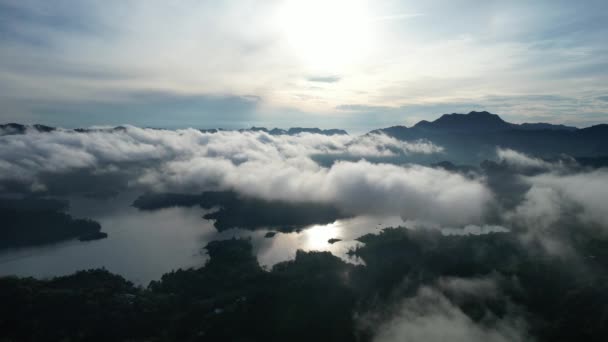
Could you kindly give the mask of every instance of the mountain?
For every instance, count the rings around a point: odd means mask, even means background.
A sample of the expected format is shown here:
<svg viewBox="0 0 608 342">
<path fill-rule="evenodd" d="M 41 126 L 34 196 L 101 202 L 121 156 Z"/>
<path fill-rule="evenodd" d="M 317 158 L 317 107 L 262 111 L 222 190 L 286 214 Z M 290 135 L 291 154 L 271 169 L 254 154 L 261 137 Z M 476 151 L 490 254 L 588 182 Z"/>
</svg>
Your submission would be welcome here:
<svg viewBox="0 0 608 342">
<path fill-rule="evenodd" d="M 459 114 L 455 113 L 451 114 L 444 114 L 438 119 L 432 122 L 429 122 L 424 120 L 419 122 L 412 128 L 420 130 L 438 130 L 458 132 L 483 131 L 495 131 L 511 129 L 512 128 L 512 124 L 506 122 L 497 115 L 485 111 L 481 112 L 472 111 L 468 114 Z"/>
<path fill-rule="evenodd" d="M 38 124 L 30 125 L 26 125 L 15 123 L 9 123 L 7 124 L 0 124 L 0 135 L 23 134 L 29 129 L 39 132 L 50 132 L 56 129 L 53 127 Z"/>
<path fill-rule="evenodd" d="M 255 127 L 255 126 L 248 129 L 241 129 L 238 131 L 243 132 L 251 131 L 256 132 L 265 132 L 272 135 L 296 135 L 302 133 L 320 134 L 329 136 L 336 135 L 348 135 L 347 131 L 339 129 L 326 129 L 312 128 L 294 127 L 287 130 L 276 128 L 270 129 L 270 130 L 264 127 Z"/>
<path fill-rule="evenodd" d="M 414 140 L 425 139 L 442 146 L 449 157 L 458 162 L 477 163 L 485 159 L 493 158 L 497 147 L 508 148 L 542 157 L 554 157 L 565 154 L 577 157 L 596 157 L 608 155 L 608 125 L 604 124 L 581 129 L 574 127 L 544 123 L 534 123 L 514 124 L 505 121 L 497 115 L 486 112 L 473 112 L 466 114 L 446 114 L 431 122 L 423 120 L 411 127 L 401 126 L 395 126 L 373 131 L 369 134 L 383 133 L 401 140 Z"/>
<path fill-rule="evenodd" d="M 553 130 L 574 131 L 579 129 L 577 128 L 572 126 L 568 126 L 559 124 L 539 123 L 525 123 L 518 125 L 513 125 L 517 128 L 525 130 Z"/>
<path fill-rule="evenodd" d="M 579 130 L 578 128 L 559 124 L 539 123 L 531 123 L 515 124 L 504 121 L 500 116 L 484 111 L 481 112 L 473 111 L 467 114 L 461 114 L 455 113 L 442 115 L 439 119 L 431 122 L 422 120 L 411 128 L 423 130 L 432 130 L 455 131 L 465 132 L 476 131 L 498 131 L 515 129 L 518 130 L 548 130 L 571 131 Z"/>
<path fill-rule="evenodd" d="M 473 111 L 467 114 L 445 114 L 433 121 L 421 121 L 411 127 L 401 126 L 394 126 L 372 131 L 367 134 L 382 133 L 403 141 L 427 140 L 444 148 L 444 152 L 440 155 L 411 156 L 401 162 L 409 162 L 418 157 L 420 162 L 436 163 L 447 158 L 451 161 L 462 164 L 477 164 L 486 159 L 495 159 L 497 147 L 508 148 L 543 158 L 555 158 L 565 154 L 578 158 L 595 158 L 608 156 L 608 124 L 603 124 L 580 129 L 575 127 L 545 123 L 530 123 L 516 124 L 505 121 L 500 116 L 484 111 Z M 238 130 L 242 132 L 263 132 L 273 135 L 296 135 L 302 133 L 307 133 L 328 135 L 348 135 L 346 131 L 339 129 L 329 129 L 294 127 L 287 129 L 258 127 Z M 23 134 L 27 132 L 36 132 L 43 133 L 53 131 L 57 128 L 43 125 L 25 125 L 14 123 L 0 125 L 0 135 Z M 128 128 L 120 126 L 112 128 L 93 128 L 75 129 L 71 131 L 82 133 L 97 131 L 121 132 Z M 224 130 L 220 129 L 200 129 L 205 133 L 215 133 Z"/>
<path fill-rule="evenodd" d="M 264 132 L 273 135 L 296 135 L 302 133 L 320 134 L 329 136 L 336 135 L 348 135 L 347 131 L 339 129 L 327 129 L 311 128 L 295 127 L 287 129 L 288 130 L 278 128 L 268 129 L 264 127 L 255 127 L 255 126 L 248 129 L 239 129 L 238 132 Z M 25 134 L 29 130 L 43 133 L 55 131 L 58 128 L 37 124 L 31 125 L 27 125 L 15 123 L 8 123 L 6 124 L 0 124 L 0 136 L 7 135 Z M 102 131 L 124 131 L 128 128 L 121 126 L 110 128 L 79 128 L 73 129 L 74 132 L 83 133 Z M 226 130 L 220 128 L 218 129 L 199 129 L 203 133 L 215 133 Z"/>
</svg>

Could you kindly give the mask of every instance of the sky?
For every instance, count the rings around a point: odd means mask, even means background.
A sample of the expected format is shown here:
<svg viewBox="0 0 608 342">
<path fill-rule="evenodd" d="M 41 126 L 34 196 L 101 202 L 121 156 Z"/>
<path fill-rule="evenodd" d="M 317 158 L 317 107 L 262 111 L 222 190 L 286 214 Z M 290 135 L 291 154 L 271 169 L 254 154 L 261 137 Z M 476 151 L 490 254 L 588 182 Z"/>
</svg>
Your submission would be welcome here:
<svg viewBox="0 0 608 342">
<path fill-rule="evenodd" d="M 0 0 L 0 122 L 38 123 L 68 127 L 128 124 L 150 127 L 242 128 L 251 126 L 343 128 L 355 133 L 393 125 L 411 125 L 422 119 L 434 119 L 445 113 L 488 110 L 512 122 L 552 122 L 584 127 L 608 121 L 608 1 L 390 1 L 338 0 L 147 1 L 141 0 L 69 1 Z"/>
</svg>

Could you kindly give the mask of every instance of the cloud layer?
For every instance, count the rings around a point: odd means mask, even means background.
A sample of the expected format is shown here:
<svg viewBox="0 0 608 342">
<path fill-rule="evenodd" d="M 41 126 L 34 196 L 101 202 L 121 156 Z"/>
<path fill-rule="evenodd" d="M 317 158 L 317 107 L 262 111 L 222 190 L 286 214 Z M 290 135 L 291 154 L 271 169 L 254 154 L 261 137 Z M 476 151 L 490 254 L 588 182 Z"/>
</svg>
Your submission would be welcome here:
<svg viewBox="0 0 608 342">
<path fill-rule="evenodd" d="M 250 124 L 280 125 L 286 121 L 303 121 L 366 130 L 378 125 L 393 125 L 414 119 L 428 119 L 443 112 L 485 109 L 500 113 L 517 122 L 542 120 L 587 125 L 606 120 L 606 48 L 604 38 L 608 32 L 605 17 L 608 6 L 600 0 L 581 3 L 565 1 L 493 2 L 481 5 L 473 1 L 388 1 L 344 0 L 299 2 L 290 0 L 219 2 L 182 1 L 152 3 L 140 0 L 75 3 L 71 1 L 0 0 L 0 53 L 1 120 L 76 126 L 102 123 L 174 126 L 203 125 L 210 127 Z M 250 106 L 241 99 L 253 95 L 262 100 Z M 357 113 L 338 109 L 356 107 L 370 109 Z M 152 106 L 141 94 L 157 98 Z"/>
<path fill-rule="evenodd" d="M 493 195 L 479 180 L 469 179 L 459 174 L 418 165 L 396 165 L 372 163 L 364 158 L 389 157 L 441 153 L 442 148 L 427 141 L 404 142 L 384 135 L 367 135 L 359 137 L 302 133 L 294 136 L 285 135 L 275 136 L 260 132 L 221 131 L 217 133 L 205 133 L 192 129 L 174 131 L 145 129 L 130 126 L 123 130 L 100 129 L 82 133 L 60 130 L 48 133 L 29 132 L 24 135 L 9 135 L 1 137 L 0 153 L 3 157 L 0 167 L 0 179 L 4 184 L 19 183 L 29 187 L 31 191 L 43 192 L 51 188 L 58 175 L 71 175 L 82 171 L 91 181 L 81 181 L 85 185 L 98 183 L 94 177 L 118 177 L 129 187 L 150 191 L 197 192 L 208 190 L 233 190 L 242 195 L 271 200 L 297 201 L 312 201 L 333 204 L 348 214 L 370 214 L 401 215 L 408 218 L 460 225 L 480 222 Z M 320 155 L 347 159 L 351 161 L 337 161 L 328 166 L 322 166 L 311 158 Z M 67 176 L 63 181 L 71 182 Z"/>
<path fill-rule="evenodd" d="M 452 278 L 454 279 L 440 280 L 440 287 L 429 286 L 421 287 L 415 296 L 406 299 L 402 301 L 396 315 L 379 326 L 374 342 L 419 341 L 440 342 L 444 341 L 471 342 L 483 341 L 496 342 L 519 342 L 531 340 L 527 336 L 525 324 L 518 316 L 507 316 L 503 318 L 489 317 L 481 321 L 475 321 L 465 313 L 447 297 L 442 291 L 455 292 L 464 292 L 464 295 L 476 297 L 480 300 L 486 296 L 496 296 L 496 284 L 492 278 L 476 279 Z M 489 312 L 485 314 L 492 316 Z"/>
<path fill-rule="evenodd" d="M 78 192 L 88 194 L 117 192 L 129 188 L 144 191 L 194 193 L 210 190 L 232 190 L 243 196 L 293 202 L 316 202 L 332 204 L 347 214 L 400 215 L 406 220 L 447 227 L 486 226 L 518 227 L 528 231 L 563 225 L 565 219 L 608 228 L 608 217 L 605 210 L 608 174 L 605 169 L 592 170 L 584 168 L 568 157 L 552 161 L 543 160 L 511 150 L 498 149 L 495 170 L 487 169 L 464 173 L 402 162 L 419 156 L 436 155 L 449 160 L 442 147 L 427 141 L 402 141 L 380 134 L 357 136 L 302 133 L 295 135 L 272 135 L 258 131 L 222 131 L 210 133 L 193 129 L 175 130 L 144 129 L 132 126 L 119 129 L 102 128 L 79 132 L 59 129 L 45 134 L 30 128 L 24 135 L 0 135 L 0 183 L 3 192 L 24 191 L 45 194 Z"/>
<path fill-rule="evenodd" d="M 129 126 L 125 128 L 101 128 L 78 132 L 59 129 L 45 134 L 31 128 L 23 134 L 0 135 L 0 196 L 20 191 L 29 194 L 54 194 L 55 189 L 84 192 L 123 187 L 138 191 L 194 193 L 210 190 L 231 190 L 242 196 L 295 203 L 300 202 L 328 203 L 347 214 L 399 215 L 407 222 L 421 222 L 421 227 L 458 228 L 460 233 L 474 235 L 498 233 L 492 236 L 477 236 L 470 248 L 452 248 L 468 244 L 461 236 L 426 235 L 426 231 L 402 230 L 421 234 L 415 244 L 408 244 L 407 233 L 396 239 L 411 247 L 411 253 L 398 254 L 405 248 L 389 243 L 397 252 L 378 255 L 381 265 L 393 265 L 384 258 L 396 257 L 407 263 L 409 255 L 420 256 L 437 247 L 438 239 L 445 238 L 440 254 L 446 259 L 438 259 L 432 253 L 424 258 L 411 258 L 437 266 L 437 280 L 420 286 L 397 300 L 394 312 L 382 313 L 384 320 L 375 320 L 374 340 L 379 342 L 406 341 L 528 341 L 526 313 L 518 311 L 504 289 L 511 288 L 518 294 L 520 284 L 511 267 L 525 269 L 529 285 L 537 286 L 536 269 L 527 269 L 528 259 L 558 265 L 557 269 L 584 275 L 593 273 L 594 261 L 594 227 L 605 234 L 608 230 L 608 168 L 590 169 L 565 156 L 555 160 L 544 160 L 512 150 L 497 149 L 495 161 L 484 162 L 480 168 L 452 165 L 449 169 L 401 163 L 402 159 L 422 155 L 445 155 L 444 149 L 428 141 L 403 141 L 377 134 L 360 136 L 311 134 L 273 135 L 257 131 L 223 131 L 208 133 L 193 129 L 170 131 Z M 578 256 L 563 263 L 545 256 Z M 319 156 L 331 156 L 333 162 L 325 164 L 317 161 Z M 490 266 L 480 274 L 470 272 L 485 263 Z M 491 307 L 496 302 L 506 311 L 497 314 Z M 434 274 L 422 267 L 420 280 Z M 409 274 L 417 269 L 406 267 L 400 270 Z M 459 255 L 472 264 L 460 263 Z M 469 274 L 469 278 L 459 278 L 460 273 Z M 507 196 L 515 199 L 512 204 L 505 200 Z M 378 158 L 395 161 L 379 163 Z M 495 265 L 503 267 L 499 274 Z"/>
</svg>

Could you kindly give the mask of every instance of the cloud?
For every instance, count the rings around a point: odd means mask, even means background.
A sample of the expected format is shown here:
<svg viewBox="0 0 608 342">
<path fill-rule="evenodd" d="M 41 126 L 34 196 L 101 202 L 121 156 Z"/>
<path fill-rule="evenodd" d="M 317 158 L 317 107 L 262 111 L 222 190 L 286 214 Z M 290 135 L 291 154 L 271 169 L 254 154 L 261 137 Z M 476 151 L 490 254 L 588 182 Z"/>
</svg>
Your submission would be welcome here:
<svg viewBox="0 0 608 342">
<path fill-rule="evenodd" d="M 0 61 L 0 103 L 4 120 L 58 122 L 64 109 L 76 103 L 89 104 L 102 99 L 107 102 L 135 91 L 154 91 L 201 96 L 224 94 L 237 97 L 253 94 L 264 99 L 264 107 L 251 123 L 258 125 L 272 113 L 298 112 L 310 122 L 329 115 L 342 126 L 356 126 L 360 130 L 377 124 L 396 125 L 412 117 L 428 119 L 444 112 L 486 109 L 508 115 L 519 122 L 537 118 L 581 124 L 596 123 L 606 118 L 606 101 L 602 101 L 606 90 L 605 43 L 606 28 L 600 15 L 607 7 L 599 2 L 585 5 L 565 2 L 556 5 L 545 2 L 518 4 L 508 3 L 481 6 L 461 3 L 448 6 L 440 2 L 410 3 L 370 3 L 366 13 L 372 45 L 366 50 L 371 56 L 346 55 L 354 63 L 340 63 L 337 68 L 318 67 L 294 51 L 294 36 L 280 24 L 281 1 L 212 3 L 188 0 L 177 3 L 148 3 L 144 1 L 114 1 L 74 3 L 70 1 L 5 1 L 0 1 L 0 50 L 5 58 Z M 83 104 L 62 121 L 63 125 L 88 125 L 92 111 L 95 116 L 112 116 L 113 106 L 104 106 L 95 111 Z M 337 105 L 357 103 L 374 111 L 363 116 L 353 110 L 336 110 Z M 331 88 L 301 80 L 304 74 L 313 82 L 332 82 Z M 344 31 L 339 40 L 358 40 Z M 326 51 L 311 51 L 323 59 L 328 58 Z M 416 13 L 434 13 L 405 21 Z M 271 119 L 274 126 L 284 118 L 278 115 Z M 179 108 L 188 105 L 188 99 L 179 98 L 185 104 L 173 104 Z M 158 122 L 133 121 L 129 123 L 147 125 Z M 36 103 L 45 103 L 44 115 Z M 204 116 L 205 123 L 218 116 Z M 240 121 L 230 117 L 233 126 Z M 507 96 L 499 94 L 533 94 Z"/>
<path fill-rule="evenodd" d="M 422 287 L 415 296 L 403 301 L 397 315 L 378 327 L 378 331 L 373 340 L 377 342 L 416 341 L 442 342 L 447 340 L 452 341 L 473 342 L 477 341 L 504 342 L 525 341 L 529 340 L 525 331 L 525 325 L 522 320 L 515 317 L 507 316 L 501 319 L 494 318 L 488 322 L 474 321 L 455 305 L 439 291 L 431 287 Z M 462 287 L 463 285 L 452 280 L 450 286 Z M 485 289 L 488 284 L 474 285 Z"/>
<path fill-rule="evenodd" d="M 468 278 L 452 277 L 443 277 L 439 279 L 437 285 L 442 291 L 447 293 L 454 297 L 466 297 L 489 298 L 497 298 L 500 294 L 500 290 L 497 283 L 499 276 L 495 275 L 492 277 Z"/>
<path fill-rule="evenodd" d="M 480 226 L 476 225 L 467 225 L 462 228 L 457 228 L 443 227 L 441 228 L 442 234 L 447 235 L 481 235 L 495 233 L 503 233 L 511 231 L 503 226 L 495 225 L 484 225 Z"/>
<path fill-rule="evenodd" d="M 567 208 L 571 208 L 573 212 L 578 212 L 577 217 L 581 222 L 599 225 L 608 229 L 608 211 L 606 211 L 606 203 L 608 203 L 608 170 L 600 169 L 595 171 L 564 175 L 549 173 L 526 178 L 532 186 L 527 196 L 534 204 L 533 209 L 527 210 L 528 216 L 539 218 L 546 224 L 556 220 L 557 215 L 567 213 Z"/>
<path fill-rule="evenodd" d="M 355 137 L 344 135 L 330 136 L 304 133 L 293 136 L 285 135 L 275 136 L 260 132 L 223 131 L 216 133 L 205 133 L 192 129 L 174 131 L 145 129 L 130 126 L 123 130 L 96 130 L 80 133 L 62 130 L 46 133 L 30 131 L 26 134 L 1 136 L 0 183 L 20 182 L 34 191 L 61 187 L 52 183 L 61 181 L 64 188 L 72 188 L 76 183 L 93 188 L 101 178 L 110 183 L 113 175 L 123 177 L 121 185 L 148 190 L 179 192 L 198 192 L 206 190 L 233 190 L 241 194 L 264 199 L 296 202 L 307 201 L 330 203 L 349 214 L 388 214 L 454 225 L 481 223 L 487 204 L 492 201 L 492 194 L 479 180 L 467 178 L 459 174 L 418 165 L 395 165 L 371 163 L 362 159 L 368 157 L 436 153 L 443 150 L 429 142 L 404 142 L 382 135 Z M 311 157 L 317 155 L 348 155 L 355 161 L 338 161 L 327 167 L 317 164 Z M 76 175 L 98 180 L 76 182 Z"/>
<path fill-rule="evenodd" d="M 341 77 L 337 76 L 312 76 L 314 77 L 309 77 L 307 80 L 310 82 L 331 83 L 335 83 L 340 81 L 341 79 Z"/>
<path fill-rule="evenodd" d="M 511 213 L 507 215 L 515 224 L 532 229 L 544 229 L 558 222 L 563 212 L 562 207 L 563 199 L 556 189 L 549 187 L 533 187 L 526 193 L 524 201 Z"/>
<path fill-rule="evenodd" d="M 405 141 L 394 138 L 384 134 L 368 134 L 352 140 L 354 141 L 348 144 L 346 149 L 349 154 L 361 156 L 395 156 L 401 154 L 434 154 L 443 152 L 444 148 L 434 144 L 427 140 Z"/>
<path fill-rule="evenodd" d="M 406 220 L 423 222 L 427 225 L 439 225 L 454 234 L 453 228 L 469 227 L 462 232 L 474 234 L 509 230 L 513 227 L 537 232 L 574 218 L 582 223 L 608 227 L 608 218 L 603 204 L 608 202 L 608 174 L 606 170 L 586 171 L 571 160 L 548 162 L 506 148 L 497 151 L 503 170 L 495 175 L 486 172 L 465 175 L 442 169 L 401 163 L 411 157 L 443 153 L 443 148 L 427 141 L 400 141 L 382 134 L 357 136 L 302 133 L 295 135 L 272 135 L 262 132 L 221 131 L 217 133 L 205 133 L 195 129 L 171 130 L 145 129 L 130 126 L 122 130 L 100 129 L 80 133 L 61 129 L 46 134 L 29 129 L 25 135 L 8 135 L 0 137 L 0 185 L 5 191 L 34 191 L 40 193 L 112 193 L 127 188 L 149 191 L 194 193 L 209 190 L 233 190 L 240 194 L 263 199 L 295 202 L 304 201 L 332 204 L 347 214 L 398 215 Z M 507 177 L 520 187 L 501 190 L 492 184 L 504 182 Z M 317 163 L 318 156 L 326 156 L 337 160 L 329 164 Z M 399 164 L 376 163 L 365 160 L 392 160 Z M 510 196 L 513 203 L 505 207 L 503 199 Z"/>
<path fill-rule="evenodd" d="M 524 171 L 532 169 L 536 169 L 547 170 L 552 168 L 552 165 L 549 163 L 537 158 L 531 157 L 523 153 L 518 152 L 514 150 L 506 148 L 507 149 L 497 148 L 497 154 L 498 160 L 521 171 Z"/>
<path fill-rule="evenodd" d="M 590 169 L 582 167 L 571 158 L 566 158 L 551 163 L 510 150 L 499 150 L 504 165 L 512 168 L 510 174 L 522 184 L 521 201 L 510 209 L 503 208 L 502 216 L 503 224 L 515 228 L 524 242 L 537 244 L 550 254 L 561 256 L 570 256 L 574 254 L 577 241 L 573 240 L 573 234 L 589 234 L 596 237 L 598 232 L 608 232 L 608 215 L 605 209 L 605 204 L 608 199 L 608 168 Z"/>
<path fill-rule="evenodd" d="M 557 224 L 564 219 L 575 215 L 581 222 L 608 227 L 608 217 L 604 204 L 608 199 L 608 170 L 604 168 L 590 170 L 582 167 L 572 158 L 565 156 L 555 161 L 548 162 L 510 149 L 499 149 L 497 151 L 498 158 L 503 164 L 512 169 L 512 173 L 517 176 L 527 187 L 523 200 L 513 211 L 506 214 L 508 220 L 517 225 L 539 229 L 544 229 Z"/>
</svg>

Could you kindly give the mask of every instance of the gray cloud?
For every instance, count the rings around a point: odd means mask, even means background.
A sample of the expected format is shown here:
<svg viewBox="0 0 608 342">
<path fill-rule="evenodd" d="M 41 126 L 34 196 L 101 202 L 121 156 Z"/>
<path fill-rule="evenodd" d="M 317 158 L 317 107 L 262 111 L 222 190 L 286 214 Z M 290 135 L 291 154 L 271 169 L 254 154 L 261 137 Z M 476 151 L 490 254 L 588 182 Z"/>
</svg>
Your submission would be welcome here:
<svg viewBox="0 0 608 342">
<path fill-rule="evenodd" d="M 306 79 L 310 82 L 330 83 L 335 83 L 340 81 L 341 79 L 341 77 L 337 76 L 313 76 Z"/>
<path fill-rule="evenodd" d="M 342 127 L 348 126 L 363 130 L 379 125 L 413 124 L 414 120 L 434 118 L 442 113 L 487 109 L 519 122 L 540 120 L 585 126 L 606 120 L 606 91 L 605 4 L 596 1 L 582 5 L 567 2 L 493 3 L 482 6 L 468 1 L 459 1 L 447 6 L 442 2 L 409 3 L 383 2 L 371 4 L 372 39 L 378 44 L 361 49 L 374 54 L 368 59 L 356 53 L 345 54 L 345 59 L 355 58 L 340 68 L 316 68 L 299 55 L 309 53 L 322 57 L 324 52 L 307 33 L 315 30 L 301 30 L 306 42 L 313 42 L 313 47 L 294 53 L 293 39 L 274 17 L 281 6 L 280 2 L 271 1 L 258 4 L 228 2 L 219 4 L 193 1 L 148 4 L 142 1 L 73 2 L 58 0 L 51 5 L 44 1 L 22 1 L 2 0 L 0 4 L 0 50 L 4 57 L 0 63 L 1 116 L 5 121 L 23 119 L 68 125 L 88 125 L 117 117 L 115 106 L 102 104 L 136 91 L 160 90 L 169 93 L 214 97 L 217 93 L 238 97 L 251 93 L 264 99 L 263 112 L 256 112 L 254 125 L 266 119 L 274 126 L 286 118 L 314 122 L 329 116 Z M 170 111 L 180 113 L 190 103 L 186 97 L 183 103 L 165 107 L 164 111 L 134 106 L 140 113 L 151 111 L 150 120 L 124 116 L 131 124 L 185 126 L 193 124 L 192 117 L 208 122 L 221 117 L 207 113 L 198 115 L 194 109 L 172 121 L 154 120 Z M 332 82 L 331 87 L 301 81 L 302 75 L 311 75 L 309 82 Z M 228 117 L 226 127 L 237 125 L 241 117 Z M 349 103 L 360 103 L 360 110 L 348 110 Z M 411 20 L 382 20 L 405 17 L 420 14 Z M 130 113 L 131 107 L 120 107 L 121 115 Z M 32 104 L 43 102 L 46 106 L 32 108 Z M 269 113 L 282 113 L 269 119 Z"/>
<path fill-rule="evenodd" d="M 512 150 L 498 148 L 497 153 L 498 159 L 513 170 L 517 174 L 521 174 L 520 179 L 528 185 L 524 200 L 512 213 L 508 214 L 510 220 L 514 220 L 516 224 L 541 230 L 556 224 L 564 217 L 576 213 L 578 218 L 581 222 L 608 227 L 608 217 L 604 205 L 608 199 L 608 170 L 604 168 L 590 170 L 580 167 L 575 160 L 566 156 L 554 161 L 548 161 L 537 158 Z"/>
<path fill-rule="evenodd" d="M 494 318 L 484 322 L 475 322 L 439 291 L 432 287 L 422 287 L 414 297 L 403 300 L 397 314 L 385 323 L 381 324 L 374 339 L 375 342 L 417 341 L 442 342 L 447 340 L 451 341 L 474 342 L 478 341 L 503 342 L 526 341 L 530 340 L 527 334 L 524 320 L 515 316 L 507 316 L 501 319 Z M 486 287 L 491 287 L 490 291 L 495 291 L 491 280 L 472 281 L 468 280 L 457 281 L 453 279 L 445 286 L 464 288 L 475 287 L 487 291 Z"/>
<path fill-rule="evenodd" d="M 361 158 L 394 154 L 438 153 L 442 149 L 428 142 L 403 142 L 381 135 L 360 137 L 301 134 L 294 136 L 274 136 L 259 132 L 236 132 L 204 133 L 191 129 L 172 131 L 129 127 L 123 131 L 98 131 L 79 133 L 61 130 L 49 133 L 30 132 L 24 135 L 3 136 L 0 146 L 0 180 L 6 182 L 17 181 L 27 185 L 34 191 L 45 191 L 48 187 L 42 174 L 69 174 L 83 169 L 92 170 L 92 175 L 122 173 L 130 169 L 125 183 L 132 187 L 160 191 L 195 192 L 213 189 L 229 189 L 254 197 L 290 201 L 314 201 L 332 203 L 345 212 L 356 214 L 387 214 L 456 225 L 481 222 L 492 195 L 480 181 L 443 170 L 415 165 L 404 166 L 370 163 Z M 348 155 L 360 161 L 338 161 L 329 167 L 320 166 L 310 158 L 319 154 L 333 154 Z"/>
<path fill-rule="evenodd" d="M 555 220 L 556 215 L 568 213 L 564 208 L 579 209 L 578 217 L 581 222 L 598 225 L 608 229 L 608 213 L 605 208 L 608 201 L 608 170 L 600 169 L 594 171 L 563 175 L 552 173 L 548 173 L 526 178 L 532 186 L 528 194 L 528 199 L 536 204 L 540 210 L 528 212 L 528 217 L 538 218 L 546 217 L 542 220 Z"/>
<path fill-rule="evenodd" d="M 508 149 L 498 149 L 497 154 L 502 166 L 508 169 L 508 173 L 514 177 L 513 181 L 521 184 L 520 191 L 521 199 L 512 209 L 500 208 L 502 225 L 516 228 L 525 243 L 542 247 L 546 253 L 557 256 L 573 256 L 577 254 L 575 246 L 577 242 L 572 239 L 572 229 L 578 230 L 583 234 L 590 234 L 594 236 L 600 231 L 608 230 L 608 216 L 605 209 L 605 204 L 608 199 L 608 172 L 607 168 L 589 169 L 581 166 L 572 158 L 565 156 L 557 160 L 547 161 Z"/>
<path fill-rule="evenodd" d="M 242 194 L 265 199 L 289 201 L 309 201 L 329 203 L 350 214 L 399 215 L 409 222 L 418 222 L 422 225 L 437 225 L 448 230 L 465 227 L 465 233 L 478 233 L 510 230 L 513 226 L 530 233 L 561 224 L 565 217 L 591 225 L 608 226 L 608 218 L 602 205 L 608 201 L 608 175 L 605 170 L 588 171 L 569 159 L 549 162 L 511 150 L 499 149 L 497 155 L 507 175 L 522 186 L 511 189 L 517 202 L 507 208 L 503 207 L 501 199 L 505 194 L 495 189 L 489 175 L 474 173 L 461 174 L 443 169 L 402 163 L 410 157 L 443 153 L 443 148 L 427 141 L 402 141 L 380 134 L 363 136 L 304 134 L 275 136 L 260 132 L 223 131 L 218 133 L 204 133 L 195 129 L 171 130 L 145 129 L 129 126 L 124 130 L 96 130 L 80 133 L 60 129 L 49 133 L 41 133 L 31 130 L 23 135 L 0 136 L 0 181 L 7 192 L 17 184 L 39 193 L 63 188 L 69 191 L 80 188 L 90 191 L 101 190 L 95 184 L 111 189 L 115 186 L 145 190 L 177 192 L 198 192 L 208 190 L 233 190 Z M 337 159 L 328 165 L 317 162 L 319 155 Z M 369 162 L 365 159 L 390 161 L 392 157 L 397 164 Z M 504 172 L 497 174 L 500 179 L 505 180 Z"/>
<path fill-rule="evenodd" d="M 535 158 L 508 148 L 497 148 L 497 156 L 499 161 L 502 162 L 520 172 L 533 171 L 539 170 L 546 171 L 552 170 L 558 166 L 556 165 L 540 159 L 539 158 Z"/>
</svg>

